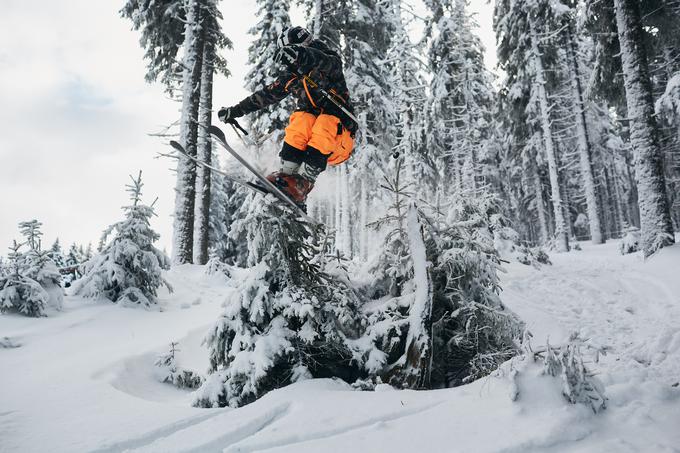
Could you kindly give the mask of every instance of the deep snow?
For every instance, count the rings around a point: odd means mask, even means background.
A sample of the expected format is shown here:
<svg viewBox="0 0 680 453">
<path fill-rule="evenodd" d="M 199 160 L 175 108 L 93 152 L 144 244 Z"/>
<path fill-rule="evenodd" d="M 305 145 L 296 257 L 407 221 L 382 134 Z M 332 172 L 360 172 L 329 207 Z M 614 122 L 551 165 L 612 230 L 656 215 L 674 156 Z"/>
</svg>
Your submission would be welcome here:
<svg viewBox="0 0 680 453">
<path fill-rule="evenodd" d="M 680 452 L 680 258 L 680 244 L 664 250 L 644 263 L 639 255 L 619 256 L 615 241 L 603 246 L 582 245 L 585 250 L 550 256 L 555 264 L 537 269 L 513 263 L 503 277 L 503 301 L 528 323 L 536 348 L 546 343 L 561 344 L 575 330 L 591 345 L 608 350 L 598 363 L 587 363 L 605 384 L 609 408 L 596 416 L 585 406 L 567 404 L 560 394 L 560 382 L 541 374 L 541 363 L 515 361 L 519 398 L 515 403 L 510 398 L 513 388 L 506 363 L 501 373 L 459 388 L 433 391 L 397 391 L 383 385 L 374 392 L 355 392 L 342 383 L 329 380 L 305 381 L 271 393 L 241 409 L 197 409 L 189 406 L 190 394 L 157 382 L 152 375 L 155 355 L 167 351 L 170 341 L 179 341 L 178 361 L 181 367 L 205 371 L 208 353 L 200 344 L 203 335 L 222 310 L 223 291 L 221 277 L 205 277 L 200 266 L 184 266 L 168 272 L 175 294 L 160 293 L 162 311 L 145 311 L 67 296 L 63 311 L 48 318 L 34 319 L 11 315 L 0 316 L 0 452 L 156 451 L 161 452 L 277 451 L 314 452 L 496 452 L 557 451 Z"/>
</svg>

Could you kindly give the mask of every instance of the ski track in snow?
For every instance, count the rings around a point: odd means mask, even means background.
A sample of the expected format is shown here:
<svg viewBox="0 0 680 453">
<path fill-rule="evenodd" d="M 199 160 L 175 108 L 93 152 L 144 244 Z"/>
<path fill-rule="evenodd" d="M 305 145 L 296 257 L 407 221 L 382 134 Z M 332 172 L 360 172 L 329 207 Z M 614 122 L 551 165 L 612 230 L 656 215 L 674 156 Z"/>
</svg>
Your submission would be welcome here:
<svg viewBox="0 0 680 453">
<path fill-rule="evenodd" d="M 336 436 L 348 434 L 356 430 L 370 428 L 389 422 L 398 420 L 420 414 L 436 407 L 444 402 L 437 402 L 413 409 L 404 410 L 396 413 L 365 419 L 359 422 L 343 426 L 301 435 L 297 434 L 272 441 L 265 441 L 246 443 L 243 445 L 233 445 L 223 451 L 226 453 L 247 453 L 266 450 L 293 447 L 297 444 L 319 440 L 324 440 Z"/>
<path fill-rule="evenodd" d="M 205 422 L 220 415 L 222 411 L 218 411 L 218 413 L 212 413 L 200 416 L 189 417 L 189 419 L 171 423 L 161 428 L 152 431 L 142 436 L 124 441 L 116 443 L 93 450 L 91 453 L 114 453 L 124 451 L 136 451 L 138 448 L 146 446 L 161 438 L 164 438 L 183 429 Z"/>
</svg>

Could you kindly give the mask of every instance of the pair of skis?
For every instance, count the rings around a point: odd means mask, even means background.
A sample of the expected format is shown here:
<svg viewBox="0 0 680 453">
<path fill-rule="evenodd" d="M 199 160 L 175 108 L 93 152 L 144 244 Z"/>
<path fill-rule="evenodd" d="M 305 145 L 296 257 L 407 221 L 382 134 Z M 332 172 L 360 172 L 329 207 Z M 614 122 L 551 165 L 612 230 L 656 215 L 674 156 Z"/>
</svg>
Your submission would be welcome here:
<svg viewBox="0 0 680 453">
<path fill-rule="evenodd" d="M 170 141 L 170 145 L 180 154 L 189 159 L 198 165 L 223 176 L 229 180 L 235 183 L 264 195 L 271 194 L 293 210 L 298 215 L 306 221 L 314 224 L 319 223 L 310 217 L 291 199 L 276 186 L 265 177 L 253 166 L 232 148 L 226 140 L 226 136 L 222 130 L 216 126 L 212 125 L 207 130 L 227 152 L 231 155 L 251 173 L 255 176 L 259 184 L 241 180 L 232 176 L 218 168 L 207 163 L 187 153 L 183 146 L 175 140 Z"/>
</svg>

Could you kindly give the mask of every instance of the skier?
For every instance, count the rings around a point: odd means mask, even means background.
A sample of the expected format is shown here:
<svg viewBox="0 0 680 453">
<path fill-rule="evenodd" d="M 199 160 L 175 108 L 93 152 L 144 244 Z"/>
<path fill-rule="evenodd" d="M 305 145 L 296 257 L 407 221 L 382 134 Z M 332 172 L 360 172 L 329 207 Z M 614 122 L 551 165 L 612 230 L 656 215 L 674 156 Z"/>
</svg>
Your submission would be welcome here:
<svg viewBox="0 0 680 453">
<path fill-rule="evenodd" d="M 226 124 L 246 114 L 254 112 L 280 101 L 292 93 L 297 100 L 297 108 L 291 115 L 289 124 L 285 130 L 284 142 L 280 153 L 281 169 L 266 177 L 299 205 L 304 206 L 308 194 L 313 188 L 317 177 L 329 165 L 337 165 L 347 160 L 352 152 L 357 125 L 355 121 L 343 72 L 341 57 L 318 39 L 314 39 L 308 30 L 299 26 L 284 30 L 277 40 L 278 51 L 275 62 L 283 63 L 287 70 L 271 84 L 253 94 L 234 106 L 220 109 L 217 117 Z"/>
</svg>

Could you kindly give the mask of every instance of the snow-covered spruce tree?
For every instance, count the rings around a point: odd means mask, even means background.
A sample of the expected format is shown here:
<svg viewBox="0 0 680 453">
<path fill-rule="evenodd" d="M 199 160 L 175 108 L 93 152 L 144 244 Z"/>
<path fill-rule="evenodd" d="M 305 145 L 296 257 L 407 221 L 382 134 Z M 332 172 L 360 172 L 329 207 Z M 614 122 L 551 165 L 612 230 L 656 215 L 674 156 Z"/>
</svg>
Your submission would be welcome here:
<svg viewBox="0 0 680 453">
<path fill-rule="evenodd" d="M 39 283 L 32 279 L 23 275 L 23 269 L 25 265 L 25 257 L 21 250 L 21 245 L 14 241 L 11 247 L 8 256 L 8 262 L 2 276 L 0 276 L 0 312 L 17 312 L 28 316 L 37 317 L 43 316 L 49 299 L 49 294 L 43 289 Z"/>
<path fill-rule="evenodd" d="M 144 58 L 147 62 L 147 73 L 145 77 L 147 82 L 161 81 L 171 93 L 177 86 L 177 73 L 180 69 L 180 64 L 177 57 L 182 44 L 186 18 L 184 6 L 184 0 L 127 0 L 125 4 L 120 11 L 121 17 L 128 19 L 132 22 L 133 29 L 141 31 L 140 44 L 145 51 Z"/>
<path fill-rule="evenodd" d="M 428 57 L 429 68 L 433 75 L 430 84 L 428 130 L 428 152 L 434 155 L 443 181 L 454 181 L 450 189 L 476 189 L 483 184 L 482 160 L 493 136 L 492 113 L 494 102 L 494 91 L 491 84 L 492 78 L 484 64 L 483 57 L 484 49 L 479 38 L 472 32 L 477 25 L 467 10 L 467 0 L 433 0 L 427 3 L 432 12 L 432 18 L 427 31 L 433 36 Z M 469 170 L 465 175 L 464 169 Z"/>
<path fill-rule="evenodd" d="M 244 266 L 248 257 L 247 244 L 244 238 L 230 235 L 231 228 L 241 205 L 252 200 L 252 196 L 250 191 L 237 185 L 220 175 L 213 175 L 214 181 L 211 200 L 209 237 L 211 251 L 220 261 L 227 264 Z M 236 168 L 226 170 L 231 173 L 240 171 Z"/>
<path fill-rule="evenodd" d="M 178 88 L 177 74 L 181 69 L 182 114 L 180 120 L 180 141 L 189 154 L 197 156 L 199 123 L 199 105 L 202 99 L 209 112 L 208 90 L 201 90 L 202 75 L 206 76 L 206 83 L 210 85 L 211 68 L 226 68 L 224 61 L 215 54 L 216 62 L 204 66 L 203 62 L 206 46 L 209 55 L 221 48 L 231 44 L 216 25 L 219 18 L 216 0 L 164 0 L 151 2 L 146 0 L 128 0 L 120 12 L 122 16 L 131 20 L 135 29 L 142 31 L 140 43 L 146 51 L 145 57 L 148 61 L 147 82 L 161 80 L 171 93 Z M 201 217 L 195 222 L 197 175 L 194 163 L 189 158 L 179 157 L 177 171 L 175 215 L 173 235 L 173 256 L 176 263 L 187 263 L 193 261 L 194 231 L 195 223 L 199 232 L 198 241 L 202 248 L 199 252 L 199 258 L 204 258 L 202 253 L 206 248 L 206 219 L 209 206 L 209 177 L 199 180 L 199 198 L 198 211 Z M 183 52 L 182 59 L 178 58 L 180 48 Z M 206 127 L 205 114 L 202 123 Z M 205 155 L 205 146 L 202 151 Z"/>
<path fill-rule="evenodd" d="M 220 22 L 222 15 L 217 6 L 219 0 L 211 0 L 203 3 L 202 26 L 202 31 L 204 42 L 200 87 L 200 100 L 199 105 L 197 158 L 211 165 L 213 158 L 212 140 L 209 131 L 212 121 L 213 87 L 213 80 L 216 72 L 226 76 L 230 75 L 225 60 L 219 56 L 218 51 L 225 48 L 231 48 L 232 44 L 222 31 Z M 212 171 L 204 167 L 197 167 L 196 192 L 193 257 L 194 263 L 199 264 L 206 264 L 208 260 L 210 237 L 210 213 L 212 190 Z"/>
<path fill-rule="evenodd" d="M 659 145 L 659 132 L 654 110 L 649 71 L 639 4 L 634 0 L 615 0 L 617 26 L 620 44 L 628 112 L 631 122 L 631 142 L 636 154 L 635 165 L 641 217 L 641 236 L 643 253 L 647 257 L 663 247 L 674 243 L 673 228 L 667 199 L 662 155 Z"/>
<path fill-rule="evenodd" d="M 394 135 L 386 132 L 386 125 L 394 124 L 397 114 L 395 100 L 390 94 L 389 69 L 384 62 L 392 40 L 394 24 L 391 20 L 388 3 L 372 0 L 354 1 L 342 31 L 345 42 L 343 53 L 347 83 L 359 122 L 359 132 L 355 138 L 355 153 L 345 167 L 347 171 L 341 174 L 345 184 L 338 193 L 343 195 L 335 209 L 340 210 L 341 218 L 336 227 L 343 240 L 342 248 L 347 248 L 350 241 L 357 256 L 367 259 L 369 246 L 369 232 L 366 225 L 376 218 L 372 216 L 375 212 L 379 216 L 383 209 L 382 200 L 371 195 L 379 193 L 378 186 L 380 180 L 374 177 L 375 168 L 385 168 L 388 164 L 395 141 Z M 347 231 L 342 227 L 348 225 L 352 231 Z"/>
<path fill-rule="evenodd" d="M 66 258 L 63 253 L 63 250 L 60 243 L 58 237 L 50 248 L 49 252 L 50 254 L 50 258 L 54 261 L 57 268 L 65 267 L 66 263 Z"/>
<path fill-rule="evenodd" d="M 588 222 L 591 240 L 595 244 L 601 244 L 605 242 L 600 221 L 602 213 L 598 198 L 593 166 L 593 154 L 590 127 L 587 120 L 587 107 L 582 79 L 582 69 L 580 64 L 579 49 L 576 36 L 575 17 L 576 11 L 562 16 L 565 23 L 563 35 L 566 50 L 567 62 L 574 106 L 575 110 L 574 115 L 581 168 L 581 177 L 585 194 L 588 216 Z"/>
<path fill-rule="evenodd" d="M 180 142 L 188 154 L 192 156 L 197 156 L 198 129 L 198 118 L 201 93 L 200 86 L 203 66 L 202 62 L 205 40 L 205 36 L 201 30 L 201 16 L 203 12 L 201 6 L 201 0 L 186 0 L 186 19 L 183 48 L 182 105 L 180 123 Z M 175 192 L 175 205 L 173 227 L 172 261 L 176 264 L 192 263 L 193 258 L 193 247 L 194 235 L 196 184 L 196 163 L 185 156 L 179 156 L 177 166 L 177 178 Z"/>
<path fill-rule="evenodd" d="M 426 83 L 422 75 L 424 68 L 420 58 L 420 47 L 412 43 L 408 30 L 409 22 L 405 19 L 402 9 L 402 2 L 398 0 L 386 1 L 386 16 L 393 31 L 390 45 L 385 56 L 388 73 L 388 82 L 391 89 L 389 95 L 393 99 L 397 116 L 392 123 L 388 125 L 388 133 L 394 137 L 394 151 L 404 157 L 405 170 L 409 179 L 420 182 L 414 189 L 421 198 L 432 199 L 437 183 L 437 169 L 425 140 L 425 119 Z"/>
<path fill-rule="evenodd" d="M 102 297 L 117 303 L 150 306 L 156 303 L 157 290 L 164 285 L 171 291 L 170 284 L 162 277 L 162 269 L 169 269 L 169 258 L 163 253 L 152 245 L 160 236 L 150 228 L 149 220 L 154 214 L 153 204 L 150 206 L 142 204 L 141 199 L 143 185 L 141 170 L 136 179 L 131 176 L 132 183 L 125 186 L 130 195 L 132 204 L 123 208 L 126 219 L 113 224 L 104 231 L 101 241 L 102 245 L 101 250 L 91 259 L 82 265 L 83 277 L 74 283 L 74 294 L 86 297 Z M 111 234 L 115 235 L 109 242 L 108 239 Z"/>
<path fill-rule="evenodd" d="M 257 0 L 259 22 L 249 30 L 249 34 L 255 37 L 248 49 L 250 69 L 246 76 L 245 85 L 248 90 L 254 92 L 272 83 L 276 80 L 277 75 L 274 61 L 277 50 L 277 39 L 283 30 L 291 26 L 289 14 L 290 0 Z M 256 112 L 250 115 L 250 129 L 255 133 L 257 142 L 275 133 L 271 138 L 277 142 L 281 140 L 284 127 L 288 124 L 288 120 L 291 110 L 290 99 L 271 108 Z"/>
<path fill-rule="evenodd" d="M 45 305 L 60 311 L 63 306 L 63 299 L 62 278 L 55 262 L 51 257 L 53 251 L 49 250 L 42 250 L 40 237 L 43 235 L 40 229 L 42 224 L 36 220 L 19 223 L 19 228 L 25 239 L 24 244 L 28 246 L 28 251 L 24 253 L 21 262 L 21 275 L 29 279 L 36 281 L 45 291 L 49 295 Z"/>
<path fill-rule="evenodd" d="M 660 54 L 669 45 L 661 44 L 672 38 L 673 32 L 677 27 L 677 23 L 670 25 L 664 23 L 672 14 L 661 13 L 665 20 L 655 21 L 659 13 L 670 6 L 664 1 L 653 7 L 645 2 L 609 0 L 598 2 L 588 2 L 589 27 L 597 43 L 595 71 L 592 78 L 594 91 L 606 99 L 619 110 L 621 117 L 630 118 L 630 142 L 634 155 L 635 176 L 641 228 L 642 247 L 646 257 L 662 247 L 673 243 L 672 225 L 663 165 L 662 139 L 653 104 L 653 83 L 650 70 L 650 60 L 653 64 L 655 48 Z M 649 31 L 659 27 L 658 40 Z M 659 74 L 666 71 L 654 71 Z"/>
<path fill-rule="evenodd" d="M 495 196 L 481 193 L 476 198 L 456 197 L 445 213 L 436 210 L 427 222 L 431 225 L 427 241 L 427 258 L 430 263 L 433 288 L 432 334 L 433 339 L 432 387 L 452 386 L 466 383 L 490 373 L 502 363 L 517 353 L 516 341 L 524 327 L 518 317 L 504 306 L 499 297 L 500 285 L 498 274 L 500 270 L 500 257 L 494 245 L 494 237 L 506 224 Z"/>
<path fill-rule="evenodd" d="M 556 145 L 553 135 L 548 79 L 546 77 L 546 69 L 552 69 L 551 62 L 556 61 L 550 39 L 559 27 L 560 17 L 569 10 L 561 3 L 544 0 L 526 1 L 520 0 L 496 0 L 494 15 L 494 27 L 497 37 L 500 66 L 507 72 L 506 85 L 500 92 L 509 98 L 506 102 L 522 105 L 516 112 L 526 112 L 528 119 L 534 130 L 530 130 L 528 137 L 517 136 L 517 127 L 524 128 L 515 119 L 512 124 L 515 141 L 522 141 L 540 132 L 549 172 L 552 205 L 555 229 L 556 249 L 565 252 L 569 250 L 567 219 L 564 212 L 559 162 Z"/>
<path fill-rule="evenodd" d="M 498 296 L 500 288 L 497 274 L 501 261 L 494 246 L 494 231 L 503 225 L 493 198 L 484 196 L 473 200 L 468 197 L 457 197 L 458 202 L 450 207 L 448 216 L 435 209 L 430 217 L 410 205 L 408 188 L 399 182 L 399 165 L 395 177 L 384 186 L 392 194 L 393 202 L 387 216 L 376 225 L 388 228 L 385 245 L 371 272 L 375 277 L 374 283 L 362 290 L 373 299 L 368 306 L 369 325 L 365 335 L 379 349 L 370 353 L 372 374 L 395 386 L 413 388 L 435 388 L 459 385 L 487 374 L 516 353 L 514 339 L 519 336 L 522 324 L 514 314 L 504 308 Z"/>
<path fill-rule="evenodd" d="M 320 259 L 321 228 L 298 219 L 272 197 L 258 197 L 257 202 L 244 203 L 231 230 L 243 233 L 247 241 L 249 254 L 246 269 L 233 268 L 225 311 L 204 339 L 210 351 L 210 368 L 206 381 L 195 395 L 194 405 L 205 407 L 229 406 L 238 407 L 253 401 L 269 391 L 308 377 L 339 377 L 351 382 L 362 376 L 361 369 L 364 352 L 356 346 L 363 318 L 358 311 L 355 296 L 343 282 L 325 272 Z"/>
</svg>

